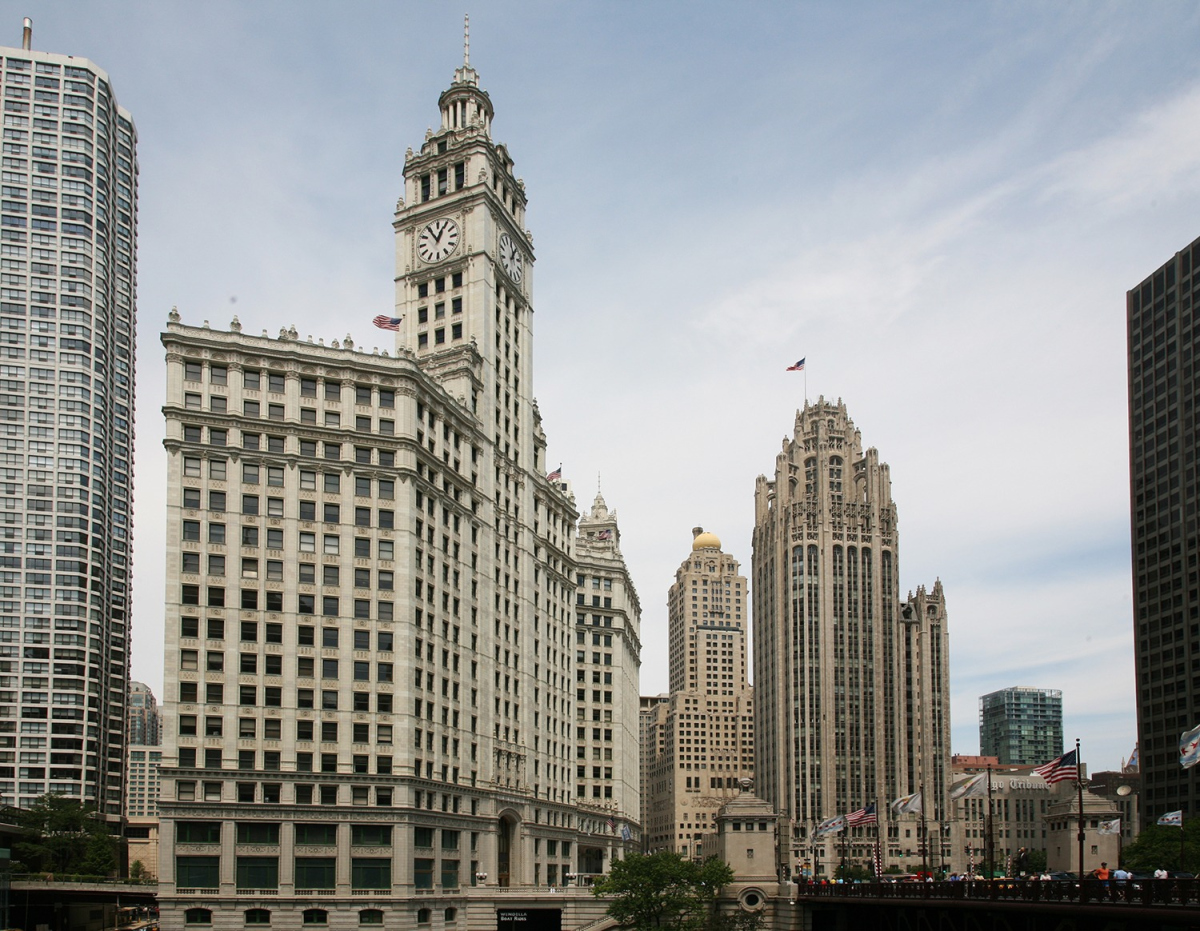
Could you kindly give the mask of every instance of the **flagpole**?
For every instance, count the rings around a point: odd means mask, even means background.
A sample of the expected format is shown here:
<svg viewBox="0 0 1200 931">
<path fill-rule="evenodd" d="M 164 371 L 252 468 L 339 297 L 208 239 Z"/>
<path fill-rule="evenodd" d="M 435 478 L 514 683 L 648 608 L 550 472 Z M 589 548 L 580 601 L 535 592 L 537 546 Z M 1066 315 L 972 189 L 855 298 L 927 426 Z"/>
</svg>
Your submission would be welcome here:
<svg viewBox="0 0 1200 931">
<path fill-rule="evenodd" d="M 987 794 L 988 804 L 985 847 L 985 854 L 989 881 L 994 878 L 994 848 L 993 825 L 993 803 L 992 770 L 990 762 L 987 769 Z"/>
<path fill-rule="evenodd" d="M 921 812 L 922 859 L 922 871 L 925 875 L 922 878 L 922 882 L 929 877 L 928 850 L 928 841 L 927 820 L 925 808 L 925 788 L 923 782 L 919 786 L 922 801 Z"/>
<path fill-rule="evenodd" d="M 1076 738 L 1076 777 L 1078 793 L 1078 831 L 1077 835 L 1079 866 L 1079 877 L 1081 885 L 1085 875 L 1084 864 L 1085 831 L 1081 752 L 1080 747 L 1080 740 Z"/>
</svg>

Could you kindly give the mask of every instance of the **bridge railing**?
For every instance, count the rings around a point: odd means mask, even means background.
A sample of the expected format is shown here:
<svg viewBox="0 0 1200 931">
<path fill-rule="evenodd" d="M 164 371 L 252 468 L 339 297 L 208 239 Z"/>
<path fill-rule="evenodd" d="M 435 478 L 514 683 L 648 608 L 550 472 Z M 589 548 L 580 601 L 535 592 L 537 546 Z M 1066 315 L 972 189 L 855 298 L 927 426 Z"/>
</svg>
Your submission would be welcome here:
<svg viewBox="0 0 1200 931">
<path fill-rule="evenodd" d="M 991 880 L 897 883 L 883 882 L 808 884 L 799 886 L 796 895 L 800 899 L 964 900 L 979 900 L 1041 903 L 1134 905 L 1142 907 L 1159 906 L 1200 906 L 1200 881 L 1187 879 L 1141 880 L 1014 880 Z"/>
</svg>

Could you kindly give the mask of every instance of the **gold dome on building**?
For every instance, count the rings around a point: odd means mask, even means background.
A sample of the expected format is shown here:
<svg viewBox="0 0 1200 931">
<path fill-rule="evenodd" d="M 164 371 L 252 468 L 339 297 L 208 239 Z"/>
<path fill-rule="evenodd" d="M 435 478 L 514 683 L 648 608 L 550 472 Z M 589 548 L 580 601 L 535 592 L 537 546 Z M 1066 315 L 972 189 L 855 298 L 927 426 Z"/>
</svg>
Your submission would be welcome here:
<svg viewBox="0 0 1200 931">
<path fill-rule="evenodd" d="M 703 531 L 702 527 L 693 528 L 693 551 L 708 549 L 713 549 L 720 550 L 721 546 L 721 542 L 715 534 Z"/>
</svg>

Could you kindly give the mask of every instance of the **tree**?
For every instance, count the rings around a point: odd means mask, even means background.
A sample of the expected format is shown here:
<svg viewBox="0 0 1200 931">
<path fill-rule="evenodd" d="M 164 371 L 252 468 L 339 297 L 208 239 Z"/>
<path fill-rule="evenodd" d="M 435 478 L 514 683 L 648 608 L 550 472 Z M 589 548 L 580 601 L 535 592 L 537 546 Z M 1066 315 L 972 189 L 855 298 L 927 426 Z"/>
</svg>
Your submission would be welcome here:
<svg viewBox="0 0 1200 931">
<path fill-rule="evenodd" d="M 14 857 L 30 872 L 107 875 L 115 871 L 117 863 L 118 841 L 96 816 L 96 807 L 58 795 L 48 794 L 38 798 L 30 808 L 7 808 L 3 815 L 5 820 L 24 829 L 23 837 L 12 845 Z"/>
<path fill-rule="evenodd" d="M 1122 863 L 1127 869 L 1150 872 L 1158 868 L 1173 870 L 1186 870 L 1194 872 L 1200 867 L 1200 820 L 1184 820 L 1182 829 L 1176 826 L 1150 825 L 1140 833 L 1136 840 L 1124 847 L 1122 854 Z M 1183 860 L 1181 864 L 1181 829 L 1183 834 Z"/>
<path fill-rule="evenodd" d="M 1026 869 L 1031 874 L 1039 874 L 1044 873 L 1047 869 L 1047 856 L 1045 850 L 1037 849 L 1030 849 L 1027 853 Z"/>
<path fill-rule="evenodd" d="M 672 852 L 664 851 L 649 855 L 634 854 L 613 862 L 609 873 L 592 887 L 596 897 L 612 897 L 607 913 L 622 925 L 642 931 L 654 928 L 666 927 L 686 931 L 703 927 L 721 888 L 733 879 L 732 870 L 722 861 L 712 857 L 698 865 Z"/>
</svg>

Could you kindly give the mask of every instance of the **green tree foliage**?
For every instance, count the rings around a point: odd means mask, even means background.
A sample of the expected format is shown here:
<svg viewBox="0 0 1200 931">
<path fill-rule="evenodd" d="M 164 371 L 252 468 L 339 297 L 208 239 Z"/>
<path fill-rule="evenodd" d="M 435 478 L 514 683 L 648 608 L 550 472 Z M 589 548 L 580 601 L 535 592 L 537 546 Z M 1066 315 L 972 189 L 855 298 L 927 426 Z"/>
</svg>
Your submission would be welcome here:
<svg viewBox="0 0 1200 931">
<path fill-rule="evenodd" d="M 1047 869 L 1047 858 L 1046 851 L 1038 849 L 1030 849 L 1027 853 L 1027 871 L 1031 874 L 1039 874 L 1044 873 Z"/>
<path fill-rule="evenodd" d="M 41 797 L 30 808 L 6 808 L 3 814 L 4 820 L 23 829 L 23 837 L 13 843 L 13 856 L 27 872 L 108 876 L 115 873 L 118 860 L 118 840 L 96 816 L 96 808 L 59 795 L 48 794 Z"/>
<path fill-rule="evenodd" d="M 1136 840 L 1124 847 L 1122 854 L 1122 865 L 1131 870 L 1149 872 L 1159 868 L 1197 872 L 1200 868 L 1200 820 L 1185 820 L 1183 826 L 1183 860 L 1181 864 L 1180 827 L 1151 825 L 1141 832 Z"/>
<path fill-rule="evenodd" d="M 684 931 L 702 928 L 712 916 L 712 907 L 721 888 L 733 879 L 732 870 L 722 861 L 712 857 L 699 865 L 676 854 L 664 851 L 649 855 L 632 854 L 625 859 L 614 861 L 608 874 L 593 886 L 595 896 L 613 898 L 606 912 L 623 926 L 643 931 L 664 927 Z"/>
</svg>

